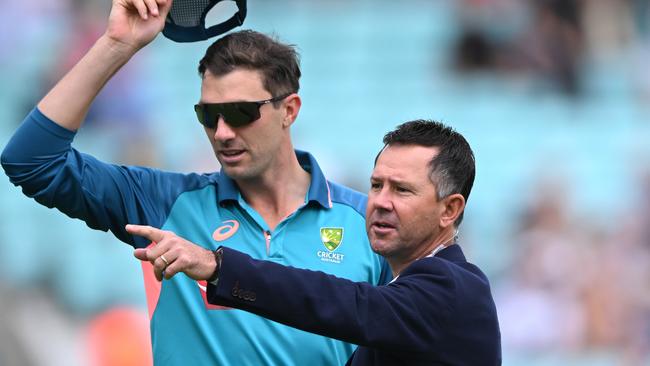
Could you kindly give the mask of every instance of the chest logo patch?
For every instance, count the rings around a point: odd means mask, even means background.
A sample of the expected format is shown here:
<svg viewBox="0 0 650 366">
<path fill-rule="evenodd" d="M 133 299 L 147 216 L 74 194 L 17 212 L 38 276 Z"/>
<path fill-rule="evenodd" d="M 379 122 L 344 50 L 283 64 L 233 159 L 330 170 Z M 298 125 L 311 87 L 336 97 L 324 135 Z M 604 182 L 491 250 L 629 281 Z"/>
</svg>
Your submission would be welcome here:
<svg viewBox="0 0 650 366">
<path fill-rule="evenodd" d="M 236 220 L 227 220 L 222 222 L 222 225 L 215 230 L 212 235 L 213 239 L 218 242 L 223 241 L 233 236 L 237 231 L 239 227 L 239 222 Z"/>
<path fill-rule="evenodd" d="M 330 252 L 334 251 L 338 248 L 342 241 L 343 237 L 343 228 L 324 227 L 320 229 L 320 237 L 323 244 Z"/>
<path fill-rule="evenodd" d="M 333 252 L 341 245 L 343 238 L 343 234 L 344 232 L 343 228 L 331 227 L 324 227 L 320 229 L 320 238 L 322 243 L 328 251 L 318 251 L 317 254 L 322 261 L 340 264 L 343 260 L 344 254 Z"/>
</svg>

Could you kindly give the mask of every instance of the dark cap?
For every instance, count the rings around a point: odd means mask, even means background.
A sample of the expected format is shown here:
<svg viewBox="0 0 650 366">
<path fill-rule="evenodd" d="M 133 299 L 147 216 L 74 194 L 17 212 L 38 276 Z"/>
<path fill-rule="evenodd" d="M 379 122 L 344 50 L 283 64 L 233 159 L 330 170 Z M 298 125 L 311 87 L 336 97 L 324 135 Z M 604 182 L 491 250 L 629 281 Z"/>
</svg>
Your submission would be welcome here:
<svg viewBox="0 0 650 366">
<path fill-rule="evenodd" d="M 211 26 L 206 29 L 205 24 L 206 17 L 209 11 L 218 3 L 223 0 L 174 0 L 171 8 L 168 14 L 163 32 L 164 36 L 176 42 L 190 42 L 201 41 L 224 33 L 238 26 L 242 25 L 246 16 L 246 0 L 234 0 L 239 10 L 234 15 L 224 22 Z"/>
</svg>

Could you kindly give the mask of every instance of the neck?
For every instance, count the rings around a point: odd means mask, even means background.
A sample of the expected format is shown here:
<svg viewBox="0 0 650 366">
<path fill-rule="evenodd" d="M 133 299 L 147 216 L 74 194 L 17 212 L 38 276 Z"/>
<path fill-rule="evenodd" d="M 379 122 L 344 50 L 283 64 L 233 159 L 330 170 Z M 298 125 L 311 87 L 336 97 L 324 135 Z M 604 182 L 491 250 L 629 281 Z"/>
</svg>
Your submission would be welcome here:
<svg viewBox="0 0 650 366">
<path fill-rule="evenodd" d="M 404 269 L 417 260 L 424 258 L 432 254 L 438 247 L 442 246 L 441 250 L 456 243 L 456 229 L 452 227 L 447 230 L 443 230 L 436 238 L 425 245 L 418 246 L 406 256 L 399 258 L 386 258 L 391 268 L 394 277 L 398 276 Z"/>
<path fill-rule="evenodd" d="M 241 194 L 246 202 L 261 215 L 272 231 L 280 221 L 298 209 L 303 203 L 310 185 L 310 174 L 301 167 L 292 148 L 287 151 L 280 153 L 272 166 L 261 176 L 254 179 L 242 180 L 237 181 Z"/>
</svg>

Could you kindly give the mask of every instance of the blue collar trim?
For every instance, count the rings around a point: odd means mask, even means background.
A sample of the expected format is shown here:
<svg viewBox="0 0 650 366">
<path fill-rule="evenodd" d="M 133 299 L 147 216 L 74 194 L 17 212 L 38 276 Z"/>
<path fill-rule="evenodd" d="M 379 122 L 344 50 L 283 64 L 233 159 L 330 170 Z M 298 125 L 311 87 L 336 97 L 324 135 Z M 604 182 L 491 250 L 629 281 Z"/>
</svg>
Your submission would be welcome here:
<svg viewBox="0 0 650 366">
<path fill-rule="evenodd" d="M 310 153 L 303 151 L 295 150 L 297 158 L 301 167 L 311 174 L 311 180 L 308 195 L 308 202 L 316 202 L 325 208 L 332 208 L 330 187 L 324 175 L 315 159 Z M 240 196 L 240 191 L 235 181 L 221 171 L 217 180 L 218 186 L 218 203 L 221 204 L 227 201 L 237 201 Z"/>
</svg>

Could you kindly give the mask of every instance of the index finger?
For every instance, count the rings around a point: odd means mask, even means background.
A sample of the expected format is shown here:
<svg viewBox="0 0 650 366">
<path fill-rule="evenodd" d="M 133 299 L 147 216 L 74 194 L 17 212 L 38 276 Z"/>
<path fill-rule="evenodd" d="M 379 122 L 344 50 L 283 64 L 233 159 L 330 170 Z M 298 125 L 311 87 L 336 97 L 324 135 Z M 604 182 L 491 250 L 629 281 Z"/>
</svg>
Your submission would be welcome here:
<svg viewBox="0 0 650 366">
<path fill-rule="evenodd" d="M 140 236 L 148 239 L 156 243 L 164 239 L 164 231 L 150 226 L 139 225 L 127 224 L 125 228 L 130 234 Z"/>
</svg>

